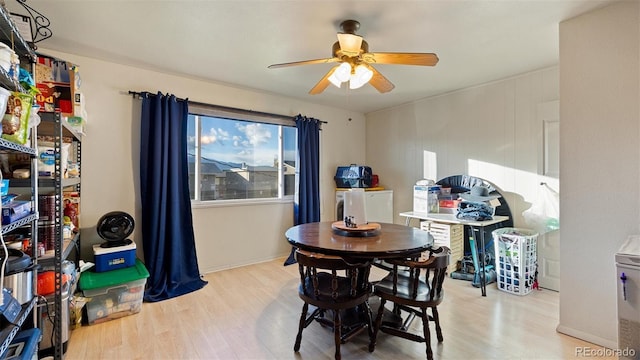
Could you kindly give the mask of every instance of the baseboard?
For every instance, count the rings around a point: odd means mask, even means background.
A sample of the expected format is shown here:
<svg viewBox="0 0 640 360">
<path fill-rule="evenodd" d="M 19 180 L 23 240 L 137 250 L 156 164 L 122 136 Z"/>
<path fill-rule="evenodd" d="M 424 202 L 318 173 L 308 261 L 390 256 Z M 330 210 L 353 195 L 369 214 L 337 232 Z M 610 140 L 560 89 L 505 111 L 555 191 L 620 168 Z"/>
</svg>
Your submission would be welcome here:
<svg viewBox="0 0 640 360">
<path fill-rule="evenodd" d="M 211 267 L 200 269 L 200 274 L 204 275 L 221 271 L 228 270 L 241 267 L 263 263 L 272 261 L 277 260 L 281 260 L 283 264 L 287 258 L 288 254 L 285 256 L 280 255 L 278 256 L 261 259 L 253 259 L 245 262 L 230 264 L 226 264 L 222 266 Z"/>
<path fill-rule="evenodd" d="M 558 325 L 556 329 L 557 332 L 573 337 L 610 349 L 617 349 L 618 347 L 617 340 L 606 339 L 568 327 L 562 325 Z"/>
</svg>

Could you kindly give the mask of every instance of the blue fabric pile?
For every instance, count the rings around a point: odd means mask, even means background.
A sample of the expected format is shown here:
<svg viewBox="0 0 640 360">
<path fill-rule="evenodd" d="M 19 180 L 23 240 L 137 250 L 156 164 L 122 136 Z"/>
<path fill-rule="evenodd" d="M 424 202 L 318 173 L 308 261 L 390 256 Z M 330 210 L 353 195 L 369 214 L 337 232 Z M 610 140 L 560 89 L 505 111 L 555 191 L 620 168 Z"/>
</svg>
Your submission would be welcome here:
<svg viewBox="0 0 640 360">
<path fill-rule="evenodd" d="M 458 212 L 456 216 L 458 219 L 465 220 L 475 220 L 477 221 L 492 220 L 492 218 L 494 211 L 493 207 L 484 202 L 479 202 L 461 201 L 458 206 Z"/>
</svg>

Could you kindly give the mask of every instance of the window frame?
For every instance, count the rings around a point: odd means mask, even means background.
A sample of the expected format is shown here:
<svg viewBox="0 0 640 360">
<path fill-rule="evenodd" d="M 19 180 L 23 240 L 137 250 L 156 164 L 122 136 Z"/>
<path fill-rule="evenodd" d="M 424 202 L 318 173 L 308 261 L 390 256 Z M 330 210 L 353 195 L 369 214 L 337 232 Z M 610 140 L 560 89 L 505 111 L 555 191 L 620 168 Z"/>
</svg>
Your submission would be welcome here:
<svg viewBox="0 0 640 360">
<path fill-rule="evenodd" d="M 253 111 L 200 103 L 190 102 L 189 102 L 188 114 L 195 117 L 195 150 L 194 177 L 196 181 L 193 188 L 198 188 L 201 184 L 200 174 L 201 168 L 200 162 L 201 156 L 201 139 L 202 129 L 200 117 L 212 117 L 250 123 L 259 123 L 278 126 L 278 157 L 281 165 L 278 168 L 278 197 L 268 198 L 232 199 L 212 200 L 201 200 L 201 191 L 197 191 L 194 197 L 190 200 L 192 208 L 224 207 L 231 206 L 244 206 L 283 203 L 293 203 L 295 194 L 285 195 L 284 154 L 284 127 L 288 127 L 296 129 L 296 138 L 297 136 L 297 129 L 293 117 Z M 296 162 L 295 181 L 297 181 L 297 176 L 298 150 L 296 145 Z"/>
</svg>

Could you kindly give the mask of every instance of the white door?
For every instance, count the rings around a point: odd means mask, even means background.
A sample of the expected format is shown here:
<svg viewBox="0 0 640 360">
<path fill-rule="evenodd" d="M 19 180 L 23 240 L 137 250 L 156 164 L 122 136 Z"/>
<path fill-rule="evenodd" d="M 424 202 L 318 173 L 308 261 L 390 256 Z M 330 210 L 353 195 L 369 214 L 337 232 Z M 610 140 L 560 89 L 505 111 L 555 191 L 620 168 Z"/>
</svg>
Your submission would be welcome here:
<svg viewBox="0 0 640 360">
<path fill-rule="evenodd" d="M 560 270 L 559 229 L 539 236 L 538 241 L 538 279 L 540 287 L 552 290 L 559 291 L 560 289 Z"/>
<path fill-rule="evenodd" d="M 559 184 L 559 101 L 552 101 L 540 104 L 538 108 L 538 121 L 542 124 L 543 144 L 543 152 L 541 162 L 542 173 L 547 181 L 555 180 L 553 185 Z M 540 287 L 556 291 L 560 290 L 560 234 L 559 229 L 539 236 L 537 253 L 538 261 L 538 281 Z"/>
</svg>

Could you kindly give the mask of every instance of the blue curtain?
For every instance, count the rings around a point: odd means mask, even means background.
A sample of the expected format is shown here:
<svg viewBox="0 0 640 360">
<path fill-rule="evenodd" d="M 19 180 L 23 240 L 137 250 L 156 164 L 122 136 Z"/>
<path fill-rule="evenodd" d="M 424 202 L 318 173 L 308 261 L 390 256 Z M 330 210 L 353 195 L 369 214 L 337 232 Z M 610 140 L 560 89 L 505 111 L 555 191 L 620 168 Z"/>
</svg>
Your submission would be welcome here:
<svg viewBox="0 0 640 360">
<path fill-rule="evenodd" d="M 202 288 L 208 283 L 201 279 L 197 262 L 188 182 L 187 139 L 188 102 L 171 95 L 145 93 L 141 94 L 142 99 L 140 165 L 140 181 L 142 216 L 141 226 L 145 264 L 150 274 L 144 296 L 145 301 L 154 302 L 176 297 Z"/>
<path fill-rule="evenodd" d="M 308 118 L 301 115 L 297 115 L 294 120 L 298 131 L 298 152 L 299 156 L 298 167 L 299 171 L 298 178 L 297 196 L 294 206 L 294 224 L 297 225 L 307 223 L 320 221 L 319 177 L 319 139 L 320 121 L 313 118 Z M 294 252 L 293 248 L 284 265 L 295 264 Z"/>
</svg>

